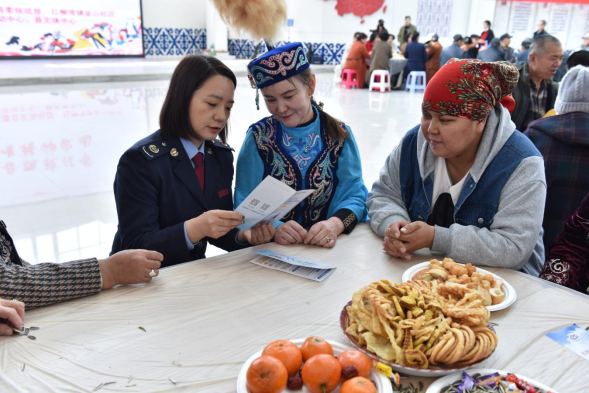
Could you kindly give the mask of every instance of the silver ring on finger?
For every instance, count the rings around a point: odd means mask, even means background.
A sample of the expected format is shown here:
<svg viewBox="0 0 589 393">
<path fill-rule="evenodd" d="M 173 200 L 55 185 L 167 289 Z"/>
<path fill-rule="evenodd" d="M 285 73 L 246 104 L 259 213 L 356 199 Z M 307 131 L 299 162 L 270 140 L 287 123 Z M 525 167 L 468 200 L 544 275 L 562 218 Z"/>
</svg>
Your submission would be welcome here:
<svg viewBox="0 0 589 393">
<path fill-rule="evenodd" d="M 17 302 L 19 301 L 15 298 L 13 298 L 12 300 L 13 302 Z"/>
<path fill-rule="evenodd" d="M 327 241 L 327 243 L 329 243 L 333 240 L 328 237 L 325 237 L 325 238 Z"/>
<path fill-rule="evenodd" d="M 268 238 L 263 238 L 263 241 L 266 242 L 268 241 Z"/>
<path fill-rule="evenodd" d="M 157 273 L 152 269 L 150 273 L 149 274 L 150 277 L 156 277 L 157 275 Z"/>
</svg>

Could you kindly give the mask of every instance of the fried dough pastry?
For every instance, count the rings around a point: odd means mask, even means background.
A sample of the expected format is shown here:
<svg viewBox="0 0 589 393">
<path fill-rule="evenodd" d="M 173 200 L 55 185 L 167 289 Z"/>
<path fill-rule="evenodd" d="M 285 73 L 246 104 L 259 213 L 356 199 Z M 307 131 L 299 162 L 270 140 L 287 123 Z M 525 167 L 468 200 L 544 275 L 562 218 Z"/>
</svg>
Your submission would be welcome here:
<svg viewBox="0 0 589 393">
<path fill-rule="evenodd" d="M 450 258 L 443 258 L 445 259 L 441 262 L 436 259 L 431 260 L 428 268 L 420 271 L 414 276 L 414 280 L 423 280 L 429 282 L 435 282 L 455 285 L 446 288 L 442 288 L 442 295 L 446 297 L 450 297 L 454 299 L 460 299 L 467 293 L 474 291 L 481 293 L 484 306 L 496 305 L 503 301 L 504 295 L 501 289 L 502 281 L 496 280 L 492 274 L 482 274 L 478 272 L 476 267 L 469 263 L 462 265 L 454 261 Z"/>
<path fill-rule="evenodd" d="M 452 282 L 425 281 L 421 280 L 399 284 L 384 280 L 376 281 L 354 293 L 351 305 L 347 307 L 349 322 L 346 331 L 357 343 L 386 360 L 401 365 L 424 369 L 432 367 L 473 364 L 489 356 L 497 346 L 497 336 L 488 327 L 490 313 L 483 304 L 483 296 L 477 291 Z"/>
</svg>

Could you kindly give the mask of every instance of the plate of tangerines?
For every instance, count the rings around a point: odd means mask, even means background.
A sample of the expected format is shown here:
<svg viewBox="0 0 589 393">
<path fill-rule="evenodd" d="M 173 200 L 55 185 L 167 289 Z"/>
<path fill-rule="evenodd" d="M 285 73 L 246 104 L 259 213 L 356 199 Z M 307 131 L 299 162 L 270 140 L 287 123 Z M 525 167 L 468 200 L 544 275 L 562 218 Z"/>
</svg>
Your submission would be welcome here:
<svg viewBox="0 0 589 393">
<path fill-rule="evenodd" d="M 393 393 L 391 381 L 372 367 L 371 361 L 364 353 L 346 345 L 314 336 L 306 339 L 280 340 L 270 343 L 263 349 L 253 354 L 244 364 L 239 374 L 237 382 L 237 393 L 272 393 L 298 391 L 316 393 L 326 393 L 333 392 L 348 393 L 352 392 L 363 393 Z"/>
</svg>

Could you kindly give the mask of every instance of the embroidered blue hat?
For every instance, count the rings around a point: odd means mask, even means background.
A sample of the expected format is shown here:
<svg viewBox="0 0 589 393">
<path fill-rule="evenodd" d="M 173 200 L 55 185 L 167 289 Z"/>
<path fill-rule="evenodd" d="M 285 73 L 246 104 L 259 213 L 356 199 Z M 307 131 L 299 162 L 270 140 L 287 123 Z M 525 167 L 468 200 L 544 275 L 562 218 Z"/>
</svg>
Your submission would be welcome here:
<svg viewBox="0 0 589 393">
<path fill-rule="evenodd" d="M 254 88 L 260 89 L 290 78 L 304 71 L 310 66 L 306 56 L 304 48 L 300 42 L 294 42 L 276 48 L 265 53 L 261 56 L 251 61 L 248 66 L 250 82 Z"/>
</svg>

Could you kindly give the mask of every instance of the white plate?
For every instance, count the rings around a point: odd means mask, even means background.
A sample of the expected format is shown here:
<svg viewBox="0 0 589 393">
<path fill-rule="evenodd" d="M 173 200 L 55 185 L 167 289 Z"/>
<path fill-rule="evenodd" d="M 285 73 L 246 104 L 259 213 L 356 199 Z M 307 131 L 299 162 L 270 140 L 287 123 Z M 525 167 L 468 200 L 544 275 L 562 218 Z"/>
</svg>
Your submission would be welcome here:
<svg viewBox="0 0 589 393">
<path fill-rule="evenodd" d="M 238 376 L 237 383 L 237 393 L 249 393 L 246 386 L 246 375 L 249 367 L 253 361 L 262 355 L 263 350 L 260 350 L 252 355 L 243 365 Z M 393 393 L 392 385 L 390 380 L 372 368 L 371 373 L 368 379 L 372 380 L 376 383 L 377 391 L 379 393 Z M 325 340 L 331 345 L 336 356 L 347 350 L 356 350 L 355 348 L 333 341 Z M 300 348 L 306 339 L 296 339 L 294 340 L 289 340 Z M 296 392 L 309 392 L 305 386 L 303 389 Z M 336 393 L 340 391 L 339 387 L 332 391 Z M 284 392 L 290 392 L 292 391 L 286 388 L 285 387 Z"/>
<path fill-rule="evenodd" d="M 462 378 L 462 372 L 459 372 L 443 377 L 437 380 L 428 387 L 426 393 L 440 393 L 442 388 L 449 385 Z M 506 377 L 509 372 L 493 369 L 471 369 L 466 372 L 471 375 L 478 373 L 482 375 L 487 375 L 492 374 L 496 372 L 500 374 L 502 377 Z M 558 393 L 556 390 L 552 389 L 545 385 L 534 380 L 519 374 L 515 373 L 518 377 L 539 388 L 554 393 Z"/>
<path fill-rule="evenodd" d="M 476 267 L 477 271 L 484 275 L 485 274 L 491 274 L 494 278 L 502 281 L 502 285 L 501 289 L 505 296 L 503 300 L 500 304 L 490 306 L 486 306 L 489 311 L 496 311 L 504 309 L 510 306 L 516 301 L 517 297 L 515 289 L 505 280 L 499 276 L 491 272 L 478 267 Z M 420 271 L 427 268 L 431 262 L 427 261 L 416 265 L 410 268 L 405 271 L 402 277 L 402 282 L 411 281 L 413 276 L 414 276 Z"/>
</svg>

